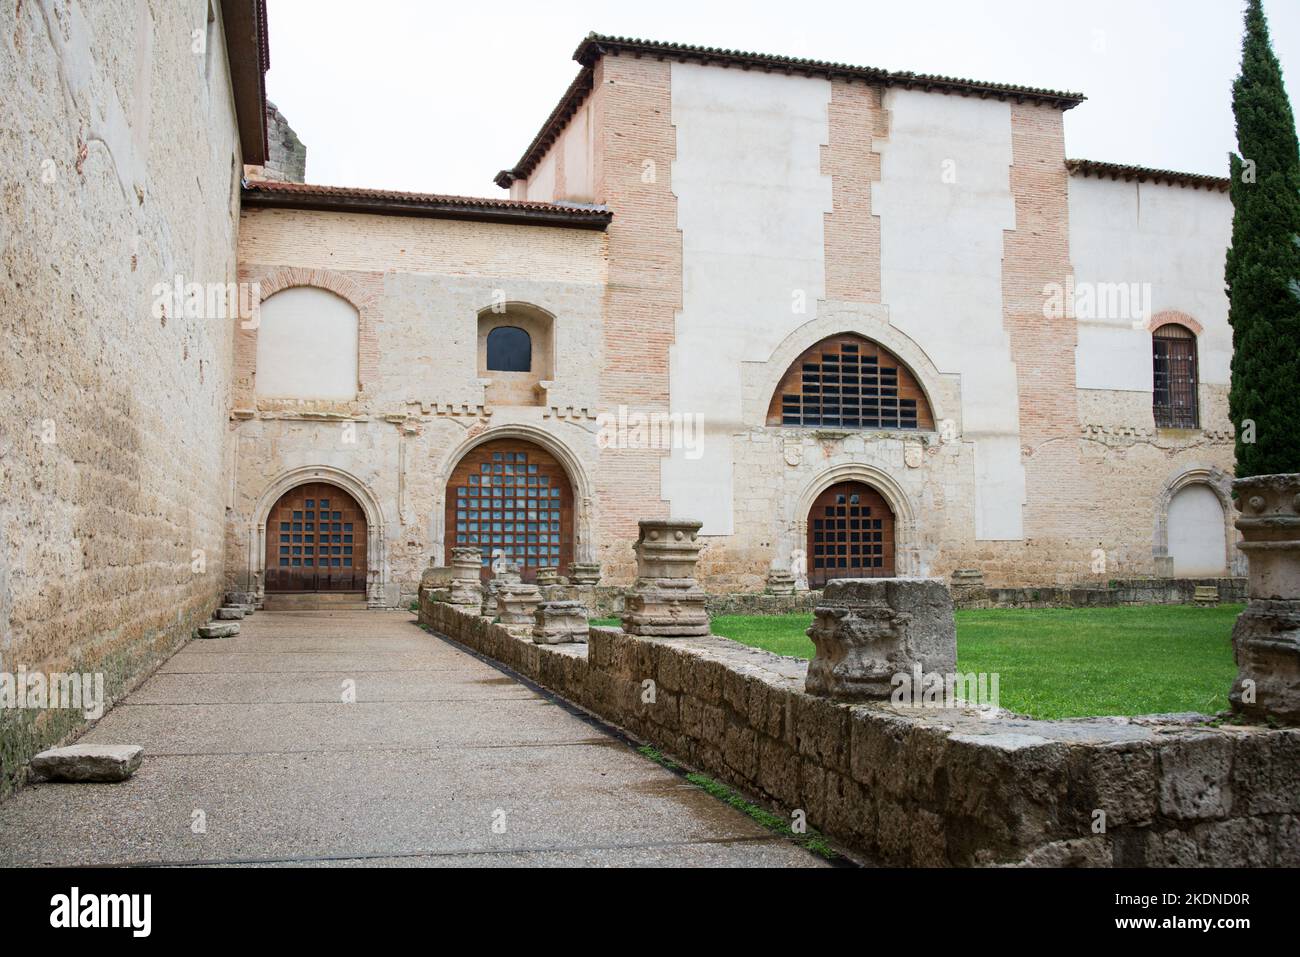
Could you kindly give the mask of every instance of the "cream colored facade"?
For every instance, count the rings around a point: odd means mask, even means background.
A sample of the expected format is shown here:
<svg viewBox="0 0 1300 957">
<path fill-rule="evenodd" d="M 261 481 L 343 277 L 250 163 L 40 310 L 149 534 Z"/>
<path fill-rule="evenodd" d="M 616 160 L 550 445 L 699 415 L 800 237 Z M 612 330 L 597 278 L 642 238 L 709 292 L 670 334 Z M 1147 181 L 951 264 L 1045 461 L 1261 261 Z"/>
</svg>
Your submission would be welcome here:
<svg viewBox="0 0 1300 957">
<path fill-rule="evenodd" d="M 549 144 L 505 177 L 517 201 L 605 205 L 614 217 L 604 232 L 315 211 L 245 210 L 239 259 L 248 278 L 290 268 L 346 278 L 369 292 L 362 314 L 361 400 L 347 406 L 238 400 L 233 426 L 239 458 L 228 545 L 255 557 L 270 488 L 314 465 L 338 470 L 369 498 L 385 543 L 370 603 L 406 601 L 426 561 L 443 562 L 454 539 L 443 518 L 446 478 L 468 445 L 502 435 L 530 438 L 565 460 L 577 490 L 575 560 L 601 562 L 608 582 L 629 582 L 636 519 L 669 516 L 701 519 L 709 546 L 700 565 L 708 589 L 757 591 L 808 548 L 809 507 L 832 484 L 859 481 L 882 493 L 894 514 L 896 574 L 947 576 L 958 568 L 980 568 L 991 585 L 1058 584 L 1146 576 L 1241 574 L 1227 493 L 1233 457 L 1226 394 L 1230 338 L 1220 275 L 1232 209 L 1222 185 L 1067 166 L 1061 101 L 908 89 L 897 85 L 705 65 L 687 54 L 651 59 L 604 51 L 570 92 L 571 116 L 551 123 Z M 849 332 L 887 348 L 920 382 L 936 427 L 886 430 L 770 426 L 767 411 L 783 374 L 807 348 Z M 552 368 L 541 404 L 488 390 L 474 346 L 481 315 L 502 298 L 553 319 Z M 1200 366 L 1199 429 L 1157 429 L 1152 410 L 1152 329 L 1169 320 L 1195 330 Z M 600 420 L 620 413 L 701 418 L 703 438 L 650 449 L 600 447 Z M 1068 316 L 1050 312 L 1055 287 L 1101 296 L 1096 310 L 1082 297 Z M 359 425 L 360 448 L 339 445 L 340 416 Z M 252 556 L 234 579 L 256 587 L 259 560 Z M 1131 302 L 1107 302 L 1118 286 L 1136 291 Z M 1211 499 L 1178 497 L 1190 486 L 1213 494 Z M 240 388 L 258 371 L 241 369 Z"/>
<path fill-rule="evenodd" d="M 216 315 L 188 316 L 158 294 L 178 280 L 220 290 L 236 280 L 240 171 L 264 150 L 257 136 L 241 137 L 242 125 L 258 130 L 260 101 L 246 114 L 264 69 L 254 44 L 225 37 L 232 20 L 246 37 L 258 28 L 252 2 L 62 3 L 35 1 L 0 7 L 0 193 L 4 267 L 0 274 L 0 531 L 0 672 L 103 672 L 107 694 L 115 699 L 187 639 L 221 599 L 227 562 L 224 507 L 232 468 L 228 432 L 234 344 L 230 323 Z M 26 756 L 75 732 L 83 719 L 77 710 L 0 710 L 0 794 L 11 786 Z"/>
</svg>

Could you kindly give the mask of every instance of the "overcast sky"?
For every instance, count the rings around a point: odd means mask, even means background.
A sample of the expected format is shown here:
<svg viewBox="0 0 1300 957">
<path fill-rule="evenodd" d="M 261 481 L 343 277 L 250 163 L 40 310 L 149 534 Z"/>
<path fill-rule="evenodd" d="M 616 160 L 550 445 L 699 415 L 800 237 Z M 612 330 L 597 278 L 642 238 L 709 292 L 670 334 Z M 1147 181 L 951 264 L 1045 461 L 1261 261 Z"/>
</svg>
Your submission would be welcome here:
<svg viewBox="0 0 1300 957">
<path fill-rule="evenodd" d="M 1240 62 L 1242 0 L 795 0 L 604 2 L 565 0 L 515 4 L 429 2 L 422 0 L 268 0 L 271 65 L 267 91 L 308 147 L 308 182 L 482 196 L 505 196 L 491 181 L 497 170 L 514 165 L 578 70 L 571 53 L 588 31 L 1084 92 L 1089 100 L 1065 114 L 1067 156 L 1226 175 L 1226 153 L 1235 146 L 1229 93 Z M 1300 99 L 1300 1 L 1264 0 L 1293 104 Z"/>
</svg>

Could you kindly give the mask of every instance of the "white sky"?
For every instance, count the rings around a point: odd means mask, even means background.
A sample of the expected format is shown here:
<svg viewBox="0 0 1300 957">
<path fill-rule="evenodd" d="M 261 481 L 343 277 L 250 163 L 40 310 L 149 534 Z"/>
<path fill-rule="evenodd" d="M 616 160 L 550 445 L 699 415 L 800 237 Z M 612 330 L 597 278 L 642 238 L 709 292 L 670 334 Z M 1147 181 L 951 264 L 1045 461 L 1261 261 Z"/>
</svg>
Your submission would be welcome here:
<svg viewBox="0 0 1300 957">
<path fill-rule="evenodd" d="M 794 0 L 607 2 L 552 0 L 508 4 L 427 2 L 422 0 L 268 0 L 271 68 L 267 92 L 308 147 L 308 182 L 504 198 L 491 177 L 516 162 L 578 70 L 571 53 L 588 31 L 1084 92 L 1089 100 L 1065 114 L 1067 156 L 1226 175 L 1226 153 L 1235 146 L 1230 84 L 1239 70 L 1242 0 Z M 1265 0 L 1275 50 L 1282 63 L 1293 105 L 1300 102 L 1300 1 Z"/>
</svg>

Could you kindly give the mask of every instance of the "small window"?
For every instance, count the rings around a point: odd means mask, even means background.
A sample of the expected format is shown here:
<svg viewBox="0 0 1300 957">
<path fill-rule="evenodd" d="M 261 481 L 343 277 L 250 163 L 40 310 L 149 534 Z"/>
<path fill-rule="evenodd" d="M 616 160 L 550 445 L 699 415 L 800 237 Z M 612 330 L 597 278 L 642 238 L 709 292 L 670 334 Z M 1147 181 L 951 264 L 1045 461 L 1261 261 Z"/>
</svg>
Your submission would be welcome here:
<svg viewBox="0 0 1300 957">
<path fill-rule="evenodd" d="M 1152 337 L 1153 360 L 1153 410 L 1156 427 L 1166 428 L 1199 429 L 1197 349 L 1196 338 L 1188 328 L 1175 323 L 1168 323 L 1156 329 Z"/>
<path fill-rule="evenodd" d="M 531 338 L 527 332 L 520 328 L 512 326 L 499 326 L 488 333 L 486 345 L 486 366 L 489 371 L 518 372 L 531 372 L 532 347 Z"/>
</svg>

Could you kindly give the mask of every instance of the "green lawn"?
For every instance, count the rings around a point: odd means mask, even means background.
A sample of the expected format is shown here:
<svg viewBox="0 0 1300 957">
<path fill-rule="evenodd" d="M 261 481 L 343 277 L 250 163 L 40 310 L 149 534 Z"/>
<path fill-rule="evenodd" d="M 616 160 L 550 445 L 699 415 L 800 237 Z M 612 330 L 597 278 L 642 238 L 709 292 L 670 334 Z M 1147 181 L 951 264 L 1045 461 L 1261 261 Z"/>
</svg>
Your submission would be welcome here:
<svg viewBox="0 0 1300 957">
<path fill-rule="evenodd" d="M 956 612 L 959 671 L 998 673 L 1001 707 L 1040 718 L 1192 711 L 1212 713 L 1228 708 L 1227 694 L 1236 675 L 1229 634 L 1242 605 L 1224 605 L 1211 608 L 1192 606 L 1133 606 L 1099 609 L 1016 609 L 968 610 Z M 713 633 L 785 656 L 812 657 L 813 644 L 803 633 L 812 620 L 808 613 L 777 616 L 722 616 L 713 619 Z"/>
</svg>

